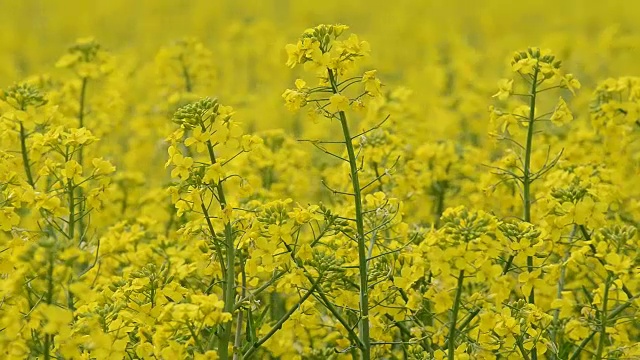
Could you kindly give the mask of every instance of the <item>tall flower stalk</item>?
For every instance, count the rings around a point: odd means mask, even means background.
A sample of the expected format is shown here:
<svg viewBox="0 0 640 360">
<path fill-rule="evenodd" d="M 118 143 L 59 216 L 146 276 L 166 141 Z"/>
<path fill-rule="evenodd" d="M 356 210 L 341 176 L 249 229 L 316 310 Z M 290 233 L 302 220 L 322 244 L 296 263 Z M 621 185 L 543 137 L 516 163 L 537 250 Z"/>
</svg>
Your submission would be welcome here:
<svg viewBox="0 0 640 360">
<path fill-rule="evenodd" d="M 360 295 L 360 305 L 359 334 L 360 341 L 363 345 L 362 352 L 362 359 L 369 359 L 371 356 L 371 348 L 369 316 L 369 296 L 367 246 L 365 238 L 364 221 L 361 189 L 358 172 L 359 172 L 357 160 L 353 142 L 346 116 L 344 111 L 340 110 L 338 113 L 349 163 L 351 180 L 353 192 L 353 203 L 355 210 L 355 218 L 357 239 Z M 332 91 L 334 95 L 339 95 L 338 85 L 333 69 L 327 69 Z"/>
<path fill-rule="evenodd" d="M 310 89 L 303 79 L 296 80 L 296 89 L 286 90 L 283 95 L 288 108 L 294 110 L 310 104 L 309 115 L 314 118 L 319 116 L 338 120 L 341 128 L 342 138 L 337 141 L 311 141 L 311 143 L 325 153 L 349 164 L 350 192 L 327 188 L 334 193 L 351 197 L 354 216 L 351 220 L 355 225 L 355 235 L 353 239 L 357 245 L 358 290 L 359 294 L 358 331 L 357 347 L 360 351 L 360 358 L 369 360 L 372 355 L 372 340 L 370 334 L 370 307 L 369 258 L 375 244 L 375 234 L 378 229 L 372 229 L 373 235 L 366 236 L 370 233 L 365 228 L 365 217 L 363 207 L 363 188 L 360 183 L 361 159 L 358 155 L 355 139 L 373 129 L 368 130 L 356 136 L 352 135 L 352 123 L 347 117 L 347 111 L 364 106 L 367 98 L 380 96 L 380 82 L 375 75 L 375 71 L 369 71 L 360 76 L 342 78 L 350 70 L 355 67 L 359 59 L 367 55 L 369 48 L 368 43 L 359 40 L 357 36 L 352 34 L 346 41 L 338 39 L 347 28 L 343 25 L 321 25 L 315 28 L 306 30 L 297 44 L 287 45 L 288 58 L 287 65 L 293 67 L 298 64 L 302 64 L 320 79 L 319 86 Z M 358 83 L 364 84 L 364 91 L 353 97 L 345 95 L 348 89 Z M 326 148 L 328 144 L 344 146 L 343 150 L 346 154 L 346 158 Z M 388 175 L 383 173 L 378 178 Z"/>
<path fill-rule="evenodd" d="M 510 242 L 524 239 L 535 240 L 539 234 L 532 237 L 531 230 L 523 231 L 532 224 L 532 205 L 535 201 L 535 196 L 532 190 L 532 184 L 541 178 L 555 166 L 562 155 L 562 150 L 552 160 L 548 157 L 540 169 L 535 171 L 532 168 L 532 157 L 537 148 L 534 144 L 534 134 L 547 130 L 537 124 L 549 122 L 556 126 L 562 126 L 574 119 L 564 100 L 560 99 L 554 111 L 538 115 L 537 110 L 538 94 L 556 88 L 564 88 L 573 91 L 581 85 L 570 75 L 561 75 L 561 62 L 548 52 L 535 48 L 530 48 L 526 51 L 517 52 L 511 63 L 513 71 L 521 77 L 527 89 L 524 93 L 514 92 L 514 79 L 504 79 L 499 82 L 499 90 L 494 96 L 503 101 L 512 96 L 528 99 L 528 105 L 520 105 L 507 112 L 492 108 L 491 120 L 496 130 L 492 133 L 500 140 L 506 140 L 511 144 L 515 144 L 520 152 L 519 159 L 523 167 L 514 169 L 498 168 L 498 173 L 506 179 L 515 183 L 521 189 L 522 209 L 522 225 L 516 224 L 502 233 Z M 530 304 L 535 305 L 535 285 L 541 271 L 541 265 L 536 266 L 534 259 L 535 251 L 528 251 L 526 258 L 526 273 L 521 273 L 519 277 L 526 300 Z M 507 274 L 512 268 L 512 264 L 518 253 L 514 251 L 505 261 L 502 273 Z M 529 353 L 532 360 L 537 360 L 537 350 L 534 344 Z M 520 141 L 524 135 L 524 144 Z"/>
</svg>

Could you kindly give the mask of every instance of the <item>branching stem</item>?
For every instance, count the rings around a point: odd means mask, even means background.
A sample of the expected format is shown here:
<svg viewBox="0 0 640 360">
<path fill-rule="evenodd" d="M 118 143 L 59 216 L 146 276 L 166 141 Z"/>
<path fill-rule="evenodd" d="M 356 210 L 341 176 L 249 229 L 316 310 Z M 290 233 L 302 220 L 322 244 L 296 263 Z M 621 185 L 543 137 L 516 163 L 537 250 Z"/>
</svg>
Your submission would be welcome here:
<svg viewBox="0 0 640 360">
<path fill-rule="evenodd" d="M 369 312 L 368 295 L 367 256 L 367 251 L 365 241 L 361 190 L 358 173 L 358 165 L 352 139 L 346 117 L 344 111 L 339 111 L 338 115 L 341 124 L 350 166 L 350 172 L 353 191 L 356 220 L 357 241 L 358 251 L 360 283 L 359 289 L 360 299 L 359 337 L 362 344 L 361 355 L 362 360 L 370 360 L 371 342 L 369 332 Z M 336 77 L 331 69 L 328 70 L 329 79 L 334 95 L 339 93 Z"/>
</svg>

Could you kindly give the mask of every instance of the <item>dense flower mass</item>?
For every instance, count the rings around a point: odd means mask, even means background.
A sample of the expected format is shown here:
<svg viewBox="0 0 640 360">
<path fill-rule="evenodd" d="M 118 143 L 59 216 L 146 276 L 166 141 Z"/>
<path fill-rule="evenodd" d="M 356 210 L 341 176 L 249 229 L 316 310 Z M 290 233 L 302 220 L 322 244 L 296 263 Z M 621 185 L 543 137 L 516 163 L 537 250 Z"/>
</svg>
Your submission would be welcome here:
<svg viewBox="0 0 640 360">
<path fill-rule="evenodd" d="M 239 2 L 110 1 L 98 3 L 70 0 L 50 1 L 10 1 L 0 13 L 0 340 L 1 359 L 247 359 L 462 359 L 640 359 L 640 186 L 640 79 L 637 67 L 640 39 L 633 4 L 543 0 L 534 6 L 505 1 L 408 1 L 402 4 L 387 1 Z"/>
</svg>

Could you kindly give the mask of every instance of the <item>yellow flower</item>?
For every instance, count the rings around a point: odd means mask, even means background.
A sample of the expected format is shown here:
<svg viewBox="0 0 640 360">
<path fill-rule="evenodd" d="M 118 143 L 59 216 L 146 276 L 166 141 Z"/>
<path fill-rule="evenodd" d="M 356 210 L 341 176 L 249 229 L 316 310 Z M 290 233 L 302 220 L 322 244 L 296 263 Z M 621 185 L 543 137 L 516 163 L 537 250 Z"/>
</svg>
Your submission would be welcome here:
<svg viewBox="0 0 640 360">
<path fill-rule="evenodd" d="M 373 96 L 377 96 L 381 95 L 381 82 L 376 76 L 377 70 L 371 70 L 364 73 L 361 81 L 364 85 L 364 88 L 367 93 Z"/>
<path fill-rule="evenodd" d="M 550 119 L 553 124 L 557 126 L 561 126 L 565 125 L 570 122 L 574 119 L 572 114 L 563 98 L 561 97 Z"/>
<path fill-rule="evenodd" d="M 293 211 L 287 214 L 297 222 L 295 223 L 302 224 L 307 223 L 313 220 L 320 221 L 323 219 L 323 216 L 317 212 L 319 208 L 317 205 L 310 205 L 307 209 L 299 207 L 294 208 Z"/>
<path fill-rule="evenodd" d="M 78 162 L 74 160 L 69 160 L 71 161 L 66 162 L 64 167 L 61 171 L 62 176 L 67 179 L 72 181 L 77 184 L 81 182 L 82 178 L 82 166 Z"/>
<path fill-rule="evenodd" d="M 420 276 L 414 273 L 416 271 L 410 266 L 406 265 L 402 267 L 400 276 L 394 276 L 393 281 L 394 279 L 394 285 L 401 289 L 405 291 L 409 290 L 409 289 L 415 281 L 417 281 Z"/>
<path fill-rule="evenodd" d="M 510 308 L 504 308 L 501 313 L 500 318 L 495 327 L 494 330 L 498 335 L 502 337 L 509 336 L 515 336 L 520 335 L 521 331 L 519 321 L 511 316 Z"/>
<path fill-rule="evenodd" d="M 45 194 L 40 194 L 36 196 L 36 202 L 35 209 L 42 209 L 46 210 L 51 213 L 55 216 L 63 216 L 67 214 L 68 210 L 63 206 L 60 198 L 55 196 L 49 196 Z"/>
<path fill-rule="evenodd" d="M 295 85 L 298 90 L 302 90 L 306 88 L 306 82 L 304 80 L 300 79 L 296 79 L 295 84 Z"/>
<path fill-rule="evenodd" d="M 75 53 L 67 53 L 62 56 L 56 63 L 55 66 L 61 68 L 65 68 L 70 67 L 80 60 L 81 54 L 77 52 L 73 52 Z"/>
<path fill-rule="evenodd" d="M 494 93 L 493 97 L 497 97 L 499 100 L 503 101 L 507 99 L 509 97 L 513 90 L 513 80 L 511 79 L 502 79 L 498 82 L 498 86 L 499 90 L 495 95 Z"/>
<path fill-rule="evenodd" d="M 537 65 L 538 61 L 538 60 L 530 57 L 526 57 L 528 58 L 521 59 L 516 62 L 512 65 L 512 69 L 514 72 L 518 72 L 522 74 L 533 74 L 534 72 L 535 66 Z"/>
<path fill-rule="evenodd" d="M 50 334 L 59 334 L 64 331 L 69 332 L 70 330 L 70 324 L 73 320 L 73 314 L 71 311 L 55 305 L 42 304 L 38 309 L 44 316 L 47 320 L 47 322 L 43 329 L 44 332 Z"/>
<path fill-rule="evenodd" d="M 303 107 L 307 104 L 307 93 L 295 90 L 287 89 L 282 95 L 282 97 L 285 101 L 285 105 L 289 110 L 294 111 L 299 109 Z"/>
<path fill-rule="evenodd" d="M 534 287 L 541 283 L 540 277 L 542 273 L 542 269 L 537 269 L 531 272 L 523 272 L 518 276 L 518 280 L 521 285 L 522 292 L 525 296 L 529 296 L 529 295 Z"/>
<path fill-rule="evenodd" d="M 224 172 L 220 163 L 221 162 L 217 162 L 217 163 L 211 165 L 207 167 L 203 180 L 203 181 L 208 183 L 209 182 L 213 181 L 213 183 L 217 183 L 221 180 L 220 179 L 224 177 Z"/>
<path fill-rule="evenodd" d="M 263 143 L 263 139 L 258 136 L 252 135 L 243 135 L 241 138 L 241 146 L 244 152 L 245 151 L 249 151 L 253 150 L 257 147 Z"/>
<path fill-rule="evenodd" d="M 116 169 L 110 162 L 101 158 L 95 158 L 91 161 L 95 169 L 94 170 L 94 175 L 100 175 L 113 173 Z"/>
<path fill-rule="evenodd" d="M 206 148 L 206 142 L 211 139 L 211 135 L 207 132 L 203 132 L 200 127 L 195 127 L 192 132 L 192 135 L 185 140 L 185 146 L 190 147 L 195 145 L 197 153 L 203 152 Z"/>
<path fill-rule="evenodd" d="M 330 112 L 347 111 L 349 108 L 349 100 L 346 96 L 339 94 L 335 94 L 330 97 L 329 101 L 330 101 L 328 108 Z"/>
<path fill-rule="evenodd" d="M 356 56 L 366 56 L 370 51 L 370 46 L 368 42 L 364 41 L 360 41 L 356 34 L 351 34 L 348 39 L 342 42 L 338 42 L 336 45 L 338 50 L 351 57 Z"/>
<path fill-rule="evenodd" d="M 570 91 L 574 96 L 575 94 L 575 90 L 580 89 L 581 85 L 579 81 L 572 75 L 574 74 L 566 74 L 561 80 L 561 85 L 563 86 Z"/>
<path fill-rule="evenodd" d="M 98 140 L 89 130 L 85 128 L 81 128 L 77 129 L 71 128 L 68 133 L 64 134 L 63 144 L 71 146 L 88 145 Z"/>
<path fill-rule="evenodd" d="M 569 336 L 569 338 L 575 341 L 579 341 L 587 337 L 590 333 L 590 329 L 577 319 L 570 319 L 565 326 L 564 332 Z"/>
<path fill-rule="evenodd" d="M 301 64 L 308 60 L 312 58 L 312 53 L 320 48 L 320 43 L 314 39 L 308 37 L 299 41 L 295 44 L 287 44 L 285 47 L 288 57 L 286 64 L 288 67 L 294 68 L 296 64 Z"/>
<path fill-rule="evenodd" d="M 11 231 L 12 227 L 18 225 L 20 221 L 20 217 L 15 213 L 14 207 L 2 207 L 0 210 L 0 229 L 4 231 Z"/>
<path fill-rule="evenodd" d="M 194 162 L 191 157 L 185 157 L 179 153 L 175 153 L 171 159 L 175 167 L 171 172 L 171 177 L 178 177 L 183 180 L 189 179 L 190 174 L 190 169 Z"/>
<path fill-rule="evenodd" d="M 629 272 L 632 267 L 633 262 L 629 257 L 615 253 L 608 253 L 605 257 L 606 264 L 605 268 L 610 271 L 617 275 L 629 273 Z"/>
</svg>

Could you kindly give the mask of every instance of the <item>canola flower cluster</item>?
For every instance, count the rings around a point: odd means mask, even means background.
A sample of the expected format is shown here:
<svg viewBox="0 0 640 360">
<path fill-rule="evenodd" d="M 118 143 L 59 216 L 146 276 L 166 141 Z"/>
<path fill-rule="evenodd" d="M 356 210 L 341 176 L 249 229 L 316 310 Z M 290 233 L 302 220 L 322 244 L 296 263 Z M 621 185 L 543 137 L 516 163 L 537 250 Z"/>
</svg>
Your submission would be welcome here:
<svg viewBox="0 0 640 360">
<path fill-rule="evenodd" d="M 375 48 L 356 25 L 326 24 L 284 31 L 268 21 L 248 19 L 219 33 L 222 41 L 212 45 L 192 37 L 169 42 L 147 58 L 135 53 L 150 49 L 112 51 L 96 38 L 81 38 L 56 53 L 46 73 L 22 74 L 17 65 L 2 69 L 16 81 L 0 85 L 0 354 L 3 359 L 552 359 L 640 359 L 640 238 L 637 234 L 640 215 L 640 78 L 619 71 L 633 71 L 634 19 L 611 10 L 579 19 L 601 25 L 614 14 L 621 25 L 583 36 L 570 28 L 540 38 L 555 47 L 528 47 L 529 37 L 499 39 L 488 55 L 480 52 L 497 31 L 482 12 L 476 13 L 478 30 L 465 22 L 466 12 L 450 26 L 454 35 L 432 34 L 410 22 L 385 22 L 388 33 L 374 35 Z M 305 12 L 304 5 L 276 1 L 273 9 L 256 5 L 266 20 Z M 399 48 L 388 35 L 401 32 L 414 53 L 406 59 L 394 53 L 377 56 L 378 47 Z M 143 5 L 162 14 L 176 10 L 165 2 L 142 1 L 127 8 L 133 14 Z M 183 11 L 207 25 L 206 4 L 195 1 Z M 446 9 L 415 0 L 412 7 L 446 13 Z M 220 13 L 245 12 L 224 1 Z M 34 10 L 28 1 L 13 8 L 16 13 Z M 118 1 L 100 6 L 125 14 Z M 409 8 L 389 10 L 411 20 Z M 342 7 L 327 2 L 327 11 L 338 15 Z M 528 15 L 515 11 L 508 21 L 517 22 Z M 36 67 L 38 55 L 21 65 Z M 595 35 L 599 43 L 585 45 Z"/>
</svg>

